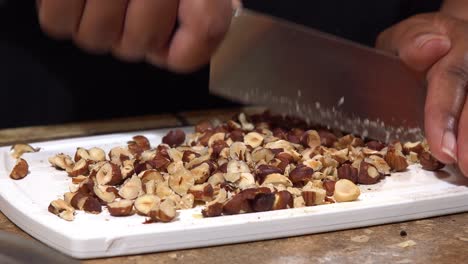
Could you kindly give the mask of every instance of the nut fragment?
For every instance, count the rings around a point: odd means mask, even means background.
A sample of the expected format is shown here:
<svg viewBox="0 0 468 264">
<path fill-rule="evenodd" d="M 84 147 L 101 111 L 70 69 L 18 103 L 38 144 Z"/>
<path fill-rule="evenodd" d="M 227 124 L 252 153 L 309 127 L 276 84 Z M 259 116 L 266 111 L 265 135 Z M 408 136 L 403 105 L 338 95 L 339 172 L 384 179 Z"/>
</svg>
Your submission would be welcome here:
<svg viewBox="0 0 468 264">
<path fill-rule="evenodd" d="M 71 157 L 62 153 L 49 158 L 48 160 L 50 164 L 59 169 L 66 170 L 70 170 L 72 167 L 74 163 L 71 158 Z"/>
<path fill-rule="evenodd" d="M 135 200 L 135 204 L 134 205 L 137 212 L 143 215 L 148 215 L 151 210 L 157 210 L 159 207 L 161 200 L 158 196 L 151 194 L 147 194 L 139 197 Z"/>
<path fill-rule="evenodd" d="M 445 165 L 433 157 L 432 154 L 426 151 L 422 153 L 421 152 L 420 158 L 419 156 L 421 167 L 425 170 L 431 171 L 435 171 L 440 170 L 445 167 Z"/>
<path fill-rule="evenodd" d="M 111 149 L 108 155 L 112 163 L 118 165 L 118 166 L 122 165 L 122 162 L 126 160 L 132 160 L 134 157 L 132 153 L 130 152 L 128 148 L 120 147 L 116 147 Z"/>
<path fill-rule="evenodd" d="M 244 136 L 244 142 L 246 145 L 250 145 L 253 148 L 255 148 L 261 145 L 263 141 L 264 137 L 259 133 L 255 132 L 250 132 Z"/>
<path fill-rule="evenodd" d="M 225 189 L 220 189 L 215 199 L 208 203 L 206 205 L 204 209 L 202 209 L 202 215 L 205 217 L 212 217 L 219 216 L 222 214 L 223 210 L 223 205 L 225 202 L 227 197 L 227 193 Z"/>
<path fill-rule="evenodd" d="M 75 211 L 73 207 L 72 207 L 62 199 L 58 199 L 51 202 L 48 208 L 49 212 L 56 215 L 65 220 L 69 221 L 73 221 L 74 219 L 74 213 Z"/>
<path fill-rule="evenodd" d="M 111 216 L 117 216 L 119 217 L 124 216 L 128 216 L 133 214 L 133 201 L 125 199 L 110 203 L 106 206 Z"/>
<path fill-rule="evenodd" d="M 156 221 L 165 222 L 169 222 L 173 220 L 176 216 L 176 203 L 171 199 L 164 199 L 166 200 L 162 201 L 158 209 L 156 210 L 150 210 L 149 214 L 148 214 L 151 219 L 151 220 Z"/>
<path fill-rule="evenodd" d="M 142 184 L 141 180 L 138 176 L 134 175 L 123 184 L 119 191 L 119 196 L 125 199 L 132 200 L 136 198 L 142 191 Z"/>
<path fill-rule="evenodd" d="M 400 152 L 395 151 L 397 150 L 389 150 L 385 156 L 385 161 L 386 161 L 393 171 L 399 172 L 404 171 L 408 167 L 408 163 L 406 157 Z"/>
<path fill-rule="evenodd" d="M 13 180 L 18 180 L 23 178 L 26 177 L 29 172 L 29 166 L 25 159 L 19 158 L 16 162 L 16 163 L 12 170 L 10 174 L 10 178 L 15 179 Z"/>
<path fill-rule="evenodd" d="M 185 140 L 186 137 L 184 132 L 182 130 L 176 129 L 178 130 L 172 130 L 167 133 L 162 139 L 162 141 L 163 143 L 168 145 L 171 147 L 177 147 L 183 144 Z"/>
<path fill-rule="evenodd" d="M 101 200 L 105 203 L 112 203 L 116 199 L 116 195 L 112 190 L 110 186 L 100 185 L 94 185 L 93 190 L 95 195 Z"/>
<path fill-rule="evenodd" d="M 381 177 L 381 175 L 377 169 L 372 165 L 368 163 L 363 161 L 361 163 L 358 175 L 358 183 L 363 184 L 374 184 L 380 181 Z"/>
<path fill-rule="evenodd" d="M 207 183 L 195 185 L 191 187 L 187 192 L 193 195 L 195 200 L 200 201 L 211 201 L 214 195 L 214 190 L 212 184 L 211 184 L 207 182 Z"/>
<path fill-rule="evenodd" d="M 313 149 L 321 145 L 321 140 L 320 136 L 318 132 L 314 130 L 308 130 L 310 131 L 306 131 L 302 136 L 301 141 L 304 146 L 308 147 Z"/>
<path fill-rule="evenodd" d="M 277 173 L 273 173 L 266 176 L 264 182 L 263 180 L 263 185 L 271 184 L 276 186 L 277 185 L 282 185 L 286 187 L 292 187 L 293 185 L 291 181 L 285 176 L 281 174 Z"/>
<path fill-rule="evenodd" d="M 299 165 L 293 170 L 289 173 L 289 177 L 292 182 L 293 183 L 306 182 L 310 180 L 311 179 L 314 172 L 314 170 L 307 166 L 300 164 L 302 165 Z"/>
<path fill-rule="evenodd" d="M 96 176 L 96 180 L 98 184 L 103 185 L 116 185 L 121 183 L 123 179 L 121 173 L 119 166 L 115 164 L 110 162 L 105 162 L 107 163 L 103 164 L 97 172 Z"/>
<path fill-rule="evenodd" d="M 85 159 L 81 159 L 73 165 L 69 170 L 67 170 L 69 176 L 72 177 L 76 177 L 80 175 L 85 175 L 85 176 L 89 174 L 89 161 Z"/>
<path fill-rule="evenodd" d="M 16 144 L 12 146 L 10 150 L 11 150 L 11 155 L 14 159 L 18 159 L 19 158 L 25 153 L 37 152 L 40 151 L 40 148 L 35 148 L 28 144 Z"/>
<path fill-rule="evenodd" d="M 352 182 L 346 179 L 341 179 L 336 182 L 335 186 L 334 199 L 338 202 L 347 202 L 357 200 L 357 199 L 360 195 L 360 189 Z"/>
</svg>

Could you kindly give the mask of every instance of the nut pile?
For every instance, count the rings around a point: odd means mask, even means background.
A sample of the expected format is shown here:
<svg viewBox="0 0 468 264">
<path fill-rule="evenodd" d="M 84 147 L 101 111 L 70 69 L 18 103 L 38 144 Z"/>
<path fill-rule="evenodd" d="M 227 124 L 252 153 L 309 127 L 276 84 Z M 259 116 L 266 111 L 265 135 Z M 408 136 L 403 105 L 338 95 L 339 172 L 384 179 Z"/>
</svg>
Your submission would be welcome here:
<svg viewBox="0 0 468 264">
<path fill-rule="evenodd" d="M 157 147 L 152 147 L 145 136 L 136 136 L 124 146 L 112 148 L 107 155 L 101 148 L 78 148 L 73 158 L 62 153 L 49 158 L 49 162 L 58 169 L 66 171 L 71 178 L 70 192 L 65 193 L 63 199 L 52 201 L 48 211 L 66 220 L 73 221 L 75 209 L 95 214 L 101 213 L 104 205 L 112 216 L 127 216 L 136 213 L 146 217 L 148 222 L 170 222 L 176 217 L 176 211 L 202 205 L 202 215 L 208 217 L 266 211 L 351 201 L 358 199 L 360 191 L 356 184 L 375 184 L 393 172 L 405 171 L 409 164 L 420 163 L 425 170 L 439 170 L 444 166 L 432 157 L 425 142 L 392 143 L 388 145 L 377 141 L 367 141 L 352 135 L 345 135 L 318 128 L 312 129 L 300 120 L 265 113 L 251 116 L 241 113 L 225 123 L 204 121 L 195 126 L 195 132 L 187 135 L 182 130 L 171 130 Z"/>
</svg>

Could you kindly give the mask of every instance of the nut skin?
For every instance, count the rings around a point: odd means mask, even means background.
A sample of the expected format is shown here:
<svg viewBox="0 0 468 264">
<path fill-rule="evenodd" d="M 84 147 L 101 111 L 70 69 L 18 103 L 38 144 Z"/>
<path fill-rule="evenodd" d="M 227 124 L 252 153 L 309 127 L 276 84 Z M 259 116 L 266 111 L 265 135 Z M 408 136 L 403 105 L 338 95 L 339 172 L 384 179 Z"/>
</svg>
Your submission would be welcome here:
<svg viewBox="0 0 468 264">
<path fill-rule="evenodd" d="M 266 176 L 270 174 L 277 173 L 283 173 L 283 170 L 274 166 L 268 165 L 261 165 L 256 169 L 255 174 L 256 181 L 260 184 L 262 184 L 264 181 Z"/>
<path fill-rule="evenodd" d="M 315 192 L 311 191 L 302 191 L 302 196 L 304 200 L 306 206 L 312 206 L 316 205 L 315 202 L 315 196 L 316 196 Z"/>
<path fill-rule="evenodd" d="M 338 169 L 338 178 L 341 179 L 347 179 L 353 182 L 353 183 L 357 183 L 358 181 L 358 169 L 354 168 L 351 164 L 342 164 Z"/>
<path fill-rule="evenodd" d="M 80 175 L 87 175 L 90 173 L 89 168 L 90 163 L 91 165 L 91 161 L 85 159 L 81 159 L 77 161 L 72 168 L 72 169 L 67 171 L 69 176 L 72 177 L 76 177 Z"/>
<path fill-rule="evenodd" d="M 223 212 L 223 204 L 218 202 L 215 203 L 207 205 L 203 210 L 202 208 L 202 213 L 203 217 L 212 217 L 221 216 Z"/>
<path fill-rule="evenodd" d="M 275 202 L 275 194 L 273 193 L 258 193 L 253 200 L 251 200 L 250 204 L 253 211 L 258 212 L 270 211 L 272 209 Z"/>
<path fill-rule="evenodd" d="M 286 209 L 289 207 L 293 207 L 293 197 L 290 192 L 284 190 L 275 193 L 275 200 L 273 205 L 272 210 L 279 210 Z"/>
<path fill-rule="evenodd" d="M 397 153 L 397 151 L 393 149 L 392 149 L 387 152 L 385 156 L 385 160 L 392 170 L 398 172 L 404 171 L 408 168 L 408 163 L 406 157 L 401 154 Z"/>
<path fill-rule="evenodd" d="M 198 201 L 208 201 L 212 200 L 214 195 L 214 191 L 213 186 L 209 183 L 205 183 L 203 184 L 195 185 L 191 187 L 188 191 L 188 193 L 193 195 L 195 200 Z"/>
<path fill-rule="evenodd" d="M 176 129 L 178 130 L 172 130 L 167 133 L 162 139 L 162 141 L 163 143 L 168 145 L 171 147 L 177 147 L 183 144 L 185 140 L 186 137 L 184 132 L 182 130 Z"/>
<path fill-rule="evenodd" d="M 289 173 L 289 177 L 293 184 L 309 181 L 311 179 L 314 172 L 315 171 L 307 166 L 301 164 L 299 165 Z"/>
<path fill-rule="evenodd" d="M 321 142 L 321 146 L 322 145 L 326 147 L 332 147 L 335 142 L 337 141 L 337 136 L 332 133 L 326 130 L 319 130 L 318 133 L 320 137 Z"/>
<path fill-rule="evenodd" d="M 244 134 L 242 130 L 234 130 L 229 133 L 228 138 L 229 138 L 234 142 L 243 142 L 244 140 Z"/>
<path fill-rule="evenodd" d="M 100 168 L 96 175 L 96 179 L 98 184 L 103 185 L 116 185 L 120 184 L 123 180 L 121 173 L 121 171 L 119 166 L 113 163 L 109 162 L 108 162 Z"/>
<path fill-rule="evenodd" d="M 139 135 L 133 137 L 133 141 L 144 151 L 149 150 L 151 147 L 149 140 L 145 136 Z"/>
<path fill-rule="evenodd" d="M 382 176 L 377 170 L 375 167 L 368 163 L 363 161 L 364 162 L 361 162 L 359 171 L 358 176 L 358 183 L 366 185 L 375 184 L 377 183 L 381 180 Z"/>
<path fill-rule="evenodd" d="M 125 216 L 129 216 L 133 214 L 133 201 L 127 200 L 122 200 L 107 204 L 107 208 L 111 216 L 121 217 Z"/>
<path fill-rule="evenodd" d="M 379 141 L 370 141 L 366 143 L 365 142 L 365 146 L 370 149 L 373 150 L 378 151 L 382 150 L 385 146 L 385 144 Z"/>
<path fill-rule="evenodd" d="M 422 152 L 419 158 L 420 159 L 420 163 L 423 169 L 425 170 L 432 171 L 436 171 L 440 170 L 445 167 L 445 165 L 433 157 L 432 154 L 426 151 L 424 152 Z"/>
<path fill-rule="evenodd" d="M 324 180 L 323 182 L 323 186 L 326 191 L 327 196 L 333 196 L 335 188 L 336 181 L 330 180 Z"/>
<path fill-rule="evenodd" d="M 10 176 L 11 179 L 17 180 L 22 179 L 27 176 L 27 175 L 29 172 L 29 166 L 25 159 L 19 158 L 16 162 L 16 163 L 11 172 L 9 176 Z"/>
<path fill-rule="evenodd" d="M 215 159 L 218 158 L 221 152 L 224 148 L 228 148 L 229 147 L 227 143 L 223 140 L 218 140 L 214 142 L 213 143 L 211 147 L 213 151 L 211 155 L 211 158 Z M 185 152 L 184 153 L 185 155 Z"/>
<path fill-rule="evenodd" d="M 83 210 L 88 213 L 97 214 L 101 213 L 102 211 L 101 202 L 100 204 L 99 200 L 93 197 L 90 196 L 86 198 L 86 200 L 83 205 Z"/>
<path fill-rule="evenodd" d="M 201 133 L 205 133 L 207 131 L 213 130 L 213 126 L 212 126 L 211 122 L 207 121 L 208 120 L 203 120 L 195 125 L 195 132 Z"/>
</svg>

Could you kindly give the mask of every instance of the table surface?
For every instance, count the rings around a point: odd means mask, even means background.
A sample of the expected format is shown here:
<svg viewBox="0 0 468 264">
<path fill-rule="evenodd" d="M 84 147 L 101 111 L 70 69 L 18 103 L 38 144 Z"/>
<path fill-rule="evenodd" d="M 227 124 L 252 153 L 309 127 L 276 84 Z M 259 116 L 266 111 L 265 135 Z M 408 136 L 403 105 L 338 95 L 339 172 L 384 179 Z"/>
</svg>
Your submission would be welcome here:
<svg viewBox="0 0 468 264">
<path fill-rule="evenodd" d="M 132 263 L 257 263 L 344 263 L 464 263 L 468 257 L 468 213 L 453 215 L 399 223 L 295 237 L 248 243 L 139 255 L 90 260 L 82 261 L 89 264 Z M 132 131 L 169 127 L 192 125 L 203 119 L 218 118 L 224 120 L 241 111 L 250 112 L 260 111 L 258 108 L 244 108 L 194 112 L 150 116 L 71 124 L 48 126 L 7 129 L 0 130 L 0 146 L 5 146 L 18 142 L 34 142 L 53 139 L 103 134 L 115 132 Z M 10 222 L 0 211 L 0 230 L 15 233 L 27 238 L 34 239 Z"/>
</svg>

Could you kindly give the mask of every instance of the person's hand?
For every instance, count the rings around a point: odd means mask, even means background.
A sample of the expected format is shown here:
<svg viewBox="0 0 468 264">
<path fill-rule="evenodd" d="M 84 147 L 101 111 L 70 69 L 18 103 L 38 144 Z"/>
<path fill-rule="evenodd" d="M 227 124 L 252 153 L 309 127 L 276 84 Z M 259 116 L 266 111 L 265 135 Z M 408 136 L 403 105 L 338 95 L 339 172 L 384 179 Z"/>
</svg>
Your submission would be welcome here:
<svg viewBox="0 0 468 264">
<path fill-rule="evenodd" d="M 95 53 L 105 53 L 109 52 L 122 59 L 130 61 L 136 61 L 145 60 L 155 65 L 163 66 L 175 71 L 185 72 L 194 70 L 208 62 L 211 55 L 221 41 L 229 26 L 232 13 L 231 0 L 37 0 L 39 21 L 42 28 L 50 36 L 61 39 L 73 39 L 76 44 L 83 49 Z"/>
<path fill-rule="evenodd" d="M 425 74 L 428 85 L 425 109 L 425 134 L 432 152 L 435 157 L 444 163 L 449 164 L 457 163 L 464 175 L 468 177 L 468 103 L 466 95 L 468 80 L 468 22 L 440 13 L 432 13 L 414 16 L 382 32 L 377 41 L 377 47 L 393 52 L 397 55 L 410 67 Z"/>
</svg>

